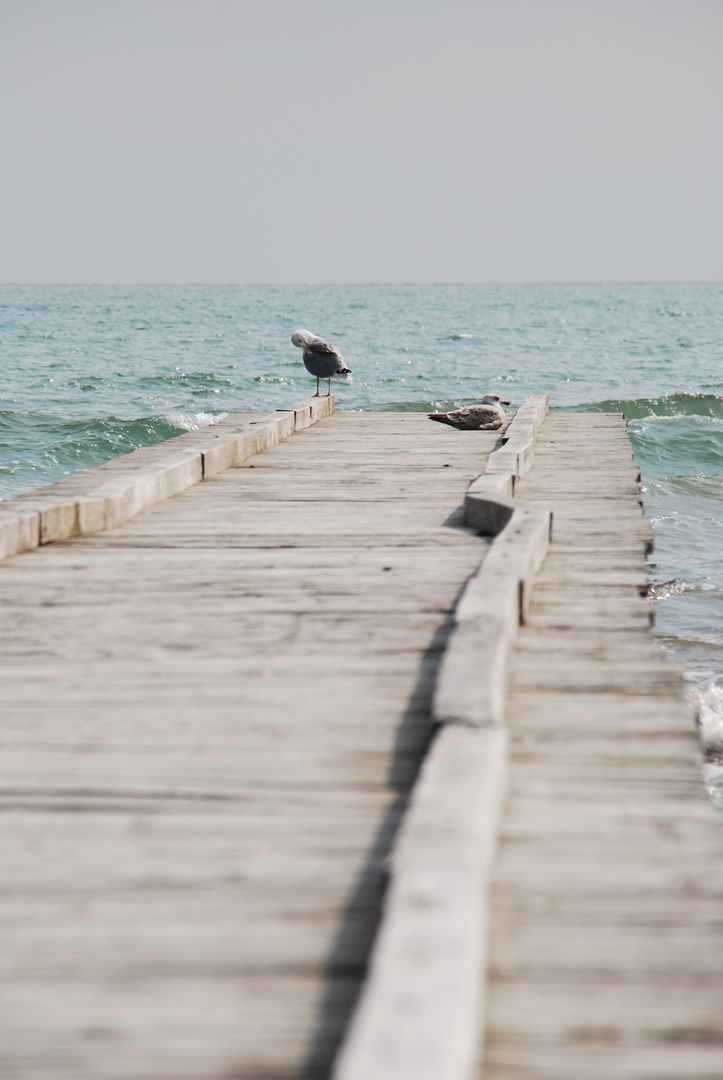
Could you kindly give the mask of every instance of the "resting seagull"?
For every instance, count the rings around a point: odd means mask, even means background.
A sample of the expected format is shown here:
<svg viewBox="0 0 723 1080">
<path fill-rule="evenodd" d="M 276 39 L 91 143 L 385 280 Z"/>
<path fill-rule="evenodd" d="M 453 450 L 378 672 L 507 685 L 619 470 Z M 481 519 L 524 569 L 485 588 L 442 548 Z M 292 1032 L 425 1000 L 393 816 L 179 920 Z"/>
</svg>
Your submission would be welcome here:
<svg viewBox="0 0 723 1080">
<path fill-rule="evenodd" d="M 317 387 L 316 396 L 320 396 L 319 385 L 321 378 L 328 378 L 328 397 L 331 393 L 331 377 L 342 377 L 348 381 L 352 371 L 345 367 L 341 353 L 331 344 L 301 328 L 292 334 L 291 340 L 294 345 L 303 349 L 303 361 L 306 368 L 317 380 Z"/>
<path fill-rule="evenodd" d="M 510 405 L 510 402 L 501 400 L 499 395 L 492 394 L 483 396 L 480 404 L 463 408 L 447 413 L 437 413 L 427 414 L 430 419 L 449 425 L 462 430 L 495 430 L 501 426 L 505 417 L 502 405 Z"/>
</svg>

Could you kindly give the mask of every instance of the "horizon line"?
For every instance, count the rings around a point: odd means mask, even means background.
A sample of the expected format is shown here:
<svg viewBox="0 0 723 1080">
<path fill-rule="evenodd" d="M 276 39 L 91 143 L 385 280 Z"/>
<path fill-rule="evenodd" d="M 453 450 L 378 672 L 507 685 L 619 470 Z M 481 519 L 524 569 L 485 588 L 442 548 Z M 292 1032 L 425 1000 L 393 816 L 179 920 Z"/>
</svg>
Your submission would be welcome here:
<svg viewBox="0 0 723 1080">
<path fill-rule="evenodd" d="M 223 281 L 207 282 L 185 281 L 115 281 L 111 282 L 93 281 L 1 281 L 0 287 L 130 287 L 257 288 L 326 288 L 331 287 L 348 288 L 397 287 L 451 287 L 470 286 L 474 287 L 525 286 L 600 286 L 645 285 L 723 285 L 723 279 L 635 279 L 526 281 L 375 281 L 343 282 L 266 281 L 260 282 Z"/>
</svg>

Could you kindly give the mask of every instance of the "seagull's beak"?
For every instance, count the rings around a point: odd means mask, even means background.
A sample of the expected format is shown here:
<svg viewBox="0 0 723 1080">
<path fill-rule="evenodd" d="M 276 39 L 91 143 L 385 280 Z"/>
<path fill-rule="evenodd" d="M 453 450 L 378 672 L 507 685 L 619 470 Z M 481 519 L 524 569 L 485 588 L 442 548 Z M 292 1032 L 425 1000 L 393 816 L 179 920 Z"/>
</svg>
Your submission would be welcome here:
<svg viewBox="0 0 723 1080">
<path fill-rule="evenodd" d="M 509 401 L 502 401 L 501 399 L 500 404 L 508 406 L 512 403 Z"/>
</svg>

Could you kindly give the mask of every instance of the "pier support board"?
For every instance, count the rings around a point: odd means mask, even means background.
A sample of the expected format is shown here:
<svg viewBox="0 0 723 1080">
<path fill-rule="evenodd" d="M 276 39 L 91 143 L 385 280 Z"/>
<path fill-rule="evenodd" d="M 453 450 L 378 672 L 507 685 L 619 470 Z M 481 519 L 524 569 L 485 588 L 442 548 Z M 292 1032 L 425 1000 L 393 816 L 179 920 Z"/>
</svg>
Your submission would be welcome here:
<svg viewBox="0 0 723 1080">
<path fill-rule="evenodd" d="M 643 551 L 649 535 L 638 504 L 637 473 L 621 416 L 552 414 L 538 435 L 534 468 L 516 487 L 518 497 L 554 511 L 553 544 L 533 590 L 529 614 L 514 647 L 507 717 L 510 733 L 509 781 L 492 896 L 493 913 L 484 1059 L 479 1076 L 485 1080 L 709 1080 L 723 1076 L 723 831 L 703 790 L 700 752 L 693 718 L 677 669 L 662 659 L 650 630 Z"/>
</svg>

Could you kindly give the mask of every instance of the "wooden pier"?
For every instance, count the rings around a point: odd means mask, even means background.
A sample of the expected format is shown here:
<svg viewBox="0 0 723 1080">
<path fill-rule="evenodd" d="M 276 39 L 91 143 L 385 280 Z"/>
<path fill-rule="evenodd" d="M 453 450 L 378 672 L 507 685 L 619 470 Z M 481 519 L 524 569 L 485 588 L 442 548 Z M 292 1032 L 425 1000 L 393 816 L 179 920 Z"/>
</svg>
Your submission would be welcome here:
<svg viewBox="0 0 723 1080">
<path fill-rule="evenodd" d="M 0 1076 L 11 1080 L 308 1080 L 362 1076 L 365 1080 L 643 1080 L 723 1076 L 723 830 L 705 796 L 694 723 L 676 670 L 660 660 L 644 598 L 646 536 L 633 464 L 622 418 L 554 414 L 521 450 L 515 437 L 445 428 L 418 414 L 334 414 L 313 400 L 269 418 L 245 414 L 0 506 L 0 686 L 2 987 L 0 991 Z M 444 947 L 411 957 L 420 995 L 406 1010 L 453 1051 L 421 1067 L 392 1032 L 374 1045 L 374 1001 L 389 993 L 383 921 L 407 918 L 391 892 L 384 909 L 385 874 L 408 865 L 389 853 L 410 801 L 420 807 L 434 766 L 433 719 L 464 741 L 509 735 L 508 778 L 481 807 L 473 835 L 499 836 L 497 859 L 475 871 L 479 900 L 464 961 L 478 986 L 460 1032 L 447 1031 L 443 1003 L 462 987 Z M 461 590 L 498 542 L 464 523 L 467 485 L 486 469 L 496 504 L 513 512 L 502 477 L 512 456 L 516 501 L 554 514 L 550 554 L 526 565 L 523 618 L 493 671 L 503 690 L 504 715 L 442 715 L 454 644 L 465 641 Z M 488 685 L 483 654 L 468 675 L 473 705 Z M 459 775 L 433 781 L 443 807 L 465 787 Z M 413 821 L 402 843 L 426 843 Z M 458 1056 L 458 1041 L 477 1050 Z"/>
</svg>

